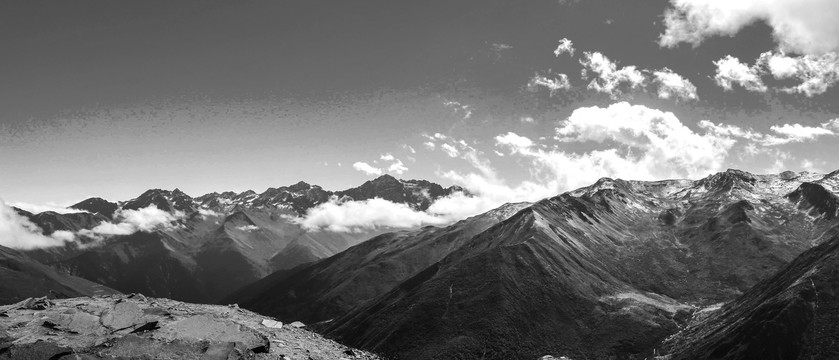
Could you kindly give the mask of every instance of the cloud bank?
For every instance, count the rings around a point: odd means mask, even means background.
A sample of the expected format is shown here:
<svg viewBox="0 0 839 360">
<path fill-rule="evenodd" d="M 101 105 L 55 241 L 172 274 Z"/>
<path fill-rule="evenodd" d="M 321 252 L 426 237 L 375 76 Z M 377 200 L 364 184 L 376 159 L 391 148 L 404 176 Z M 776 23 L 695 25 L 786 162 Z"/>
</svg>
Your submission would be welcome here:
<svg viewBox="0 0 839 360">
<path fill-rule="evenodd" d="M 151 232 L 160 229 L 170 229 L 174 227 L 172 224 L 184 215 L 181 213 L 172 214 L 157 208 L 155 204 L 148 207 L 136 210 L 118 210 L 114 216 L 115 222 L 103 222 L 89 230 L 83 230 L 79 231 L 79 235 L 96 239 L 100 239 L 104 237 L 119 235 L 130 235 L 139 231 L 146 232 Z"/>
<path fill-rule="evenodd" d="M 451 222 L 451 220 L 424 212 L 414 210 L 406 205 L 394 203 L 380 198 L 368 199 L 370 200 L 344 202 L 334 199 L 309 210 L 306 216 L 299 220 L 300 225 L 306 230 L 326 230 L 336 232 L 357 232 L 365 230 L 384 228 L 409 228 L 427 225 L 441 225 Z"/>
<path fill-rule="evenodd" d="M 43 235 L 42 230 L 28 219 L 20 215 L 10 206 L 0 199 L 0 245 L 15 249 L 25 250 L 61 246 L 65 245 L 66 242 L 75 241 L 75 237 L 71 232 L 63 231 L 56 231 L 50 236 Z"/>
</svg>

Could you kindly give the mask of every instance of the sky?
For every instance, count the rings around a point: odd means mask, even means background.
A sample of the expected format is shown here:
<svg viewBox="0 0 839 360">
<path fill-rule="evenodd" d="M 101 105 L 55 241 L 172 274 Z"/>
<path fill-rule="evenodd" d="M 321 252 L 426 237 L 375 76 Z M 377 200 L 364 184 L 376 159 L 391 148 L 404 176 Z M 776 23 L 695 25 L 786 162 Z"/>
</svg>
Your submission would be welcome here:
<svg viewBox="0 0 839 360">
<path fill-rule="evenodd" d="M 180 189 L 193 197 L 215 191 L 258 191 L 303 181 L 340 191 L 386 173 L 403 179 L 425 179 L 445 185 L 459 184 L 483 196 L 463 208 L 464 216 L 511 201 L 533 201 L 592 183 L 602 176 L 629 179 L 699 178 L 731 167 L 763 174 L 787 170 L 826 172 L 839 169 L 839 86 L 839 4 L 833 0 L 637 0 L 522 1 L 506 0 L 436 0 L 134 1 L 82 0 L 64 2 L 35 0 L 0 2 L 0 199 L 11 204 L 71 204 L 94 195 L 114 201 L 132 199 L 148 188 Z"/>
</svg>

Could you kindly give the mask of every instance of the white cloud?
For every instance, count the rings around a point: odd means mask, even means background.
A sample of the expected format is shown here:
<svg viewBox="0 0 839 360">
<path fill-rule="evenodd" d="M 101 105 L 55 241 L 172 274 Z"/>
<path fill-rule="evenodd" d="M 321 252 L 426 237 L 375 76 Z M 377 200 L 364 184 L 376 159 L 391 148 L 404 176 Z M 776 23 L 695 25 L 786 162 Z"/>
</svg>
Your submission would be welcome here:
<svg viewBox="0 0 839 360">
<path fill-rule="evenodd" d="M 380 160 L 387 161 L 392 161 L 394 160 L 394 156 L 393 155 L 389 153 L 385 153 L 380 156 Z"/>
<path fill-rule="evenodd" d="M 409 228 L 427 225 L 441 225 L 453 221 L 446 218 L 431 215 L 425 212 L 413 210 L 406 205 L 395 203 L 378 198 L 361 201 L 350 201 L 342 203 L 336 200 L 321 204 L 309 210 L 306 215 L 299 222 L 306 230 L 326 230 L 336 232 L 355 232 L 366 230 L 384 228 Z"/>
<path fill-rule="evenodd" d="M 837 135 L 826 127 L 830 123 L 826 123 L 819 127 L 803 126 L 799 124 L 794 124 L 774 125 L 770 127 L 770 130 L 780 135 L 780 137 L 767 137 L 765 144 L 768 145 L 778 145 L 795 142 L 803 142 L 814 139 L 820 136 Z"/>
<path fill-rule="evenodd" d="M 463 104 L 457 101 L 451 101 L 447 100 L 443 102 L 443 105 L 452 109 L 453 109 L 456 114 L 462 114 L 463 118 L 467 119 L 471 118 L 472 114 L 472 110 L 470 106 L 466 104 Z"/>
<path fill-rule="evenodd" d="M 407 171 L 408 171 L 408 168 L 404 165 L 402 161 L 398 159 L 395 159 L 393 163 L 387 168 L 387 171 L 390 172 L 397 174 L 402 174 Z"/>
<path fill-rule="evenodd" d="M 10 206 L 0 199 L 0 245 L 11 248 L 25 250 L 50 247 L 62 246 L 68 241 L 74 241 L 75 237 L 65 231 L 57 231 L 51 236 L 47 236 L 43 235 L 42 230 L 28 219 L 20 215 Z"/>
<path fill-rule="evenodd" d="M 745 64 L 741 63 L 739 59 L 729 55 L 713 63 L 717 67 L 714 79 L 717 84 L 727 90 L 732 90 L 734 84 L 738 84 L 747 90 L 755 92 L 766 92 L 767 88 L 764 84 L 760 77 L 760 69 L 757 67 L 750 67 Z"/>
<path fill-rule="evenodd" d="M 763 68 L 776 79 L 794 79 L 800 82 L 798 85 L 780 89 L 788 93 L 800 93 L 810 97 L 824 93 L 839 81 L 839 54 L 833 52 L 820 55 L 789 56 L 779 52 L 764 52 L 756 63 Z"/>
<path fill-rule="evenodd" d="M 646 79 L 645 75 L 634 66 L 626 66 L 618 69 L 617 65 L 604 55 L 598 52 L 584 52 L 583 58 L 579 61 L 585 68 L 582 72 L 583 78 L 588 78 L 590 72 L 597 75 L 589 84 L 587 88 L 600 92 L 609 94 L 611 98 L 617 99 L 623 96 L 629 91 L 637 89 L 643 89 L 645 85 Z"/>
<path fill-rule="evenodd" d="M 559 40 L 559 43 L 557 47 L 553 52 L 557 58 L 558 57 L 563 54 L 566 53 L 573 57 L 575 50 L 572 41 L 566 38 L 562 38 L 564 39 Z"/>
<path fill-rule="evenodd" d="M 403 144 L 402 147 L 407 150 L 412 154 L 416 154 L 416 150 L 411 146 L 407 144 Z"/>
<path fill-rule="evenodd" d="M 441 148 L 448 156 L 453 157 L 458 157 L 460 153 L 457 148 L 453 147 L 455 146 L 445 143 L 441 145 Z"/>
<path fill-rule="evenodd" d="M 22 202 L 12 202 L 8 205 L 36 214 L 49 211 L 54 212 L 61 214 L 88 212 L 84 210 L 75 209 L 53 203 L 39 204 L 33 204 Z"/>
<path fill-rule="evenodd" d="M 694 100 L 698 99 L 696 87 L 687 79 L 667 68 L 663 68 L 663 69 L 653 72 L 654 81 L 658 86 L 658 97 L 663 99 L 678 98 L 686 100 Z"/>
<path fill-rule="evenodd" d="M 529 116 L 524 116 L 526 117 L 521 117 L 520 120 L 523 123 L 527 123 L 531 124 L 536 122 L 534 118 Z"/>
<path fill-rule="evenodd" d="M 209 217 L 215 217 L 220 216 L 220 214 L 210 209 L 202 208 L 200 208 L 197 210 L 199 214 L 203 219 L 207 219 Z"/>
<path fill-rule="evenodd" d="M 568 90 L 571 86 L 567 74 L 558 74 L 554 75 L 554 78 L 549 78 L 545 76 L 537 74 L 532 78 L 528 84 L 528 88 L 535 91 L 540 87 L 544 87 L 550 90 L 550 95 L 552 96 L 559 90 Z"/>
<path fill-rule="evenodd" d="M 428 141 L 429 142 L 424 142 L 423 144 L 426 148 L 430 150 L 434 150 L 436 148 L 436 144 L 434 142 Z"/>
<path fill-rule="evenodd" d="M 520 136 L 512 132 L 508 132 L 507 134 L 496 136 L 495 140 L 498 144 L 510 146 L 514 148 L 526 148 L 532 146 L 533 142 L 529 138 L 522 136 Z"/>
<path fill-rule="evenodd" d="M 666 31 L 660 37 L 660 45 L 672 47 L 684 42 L 697 46 L 708 36 L 732 36 L 747 26 L 761 20 L 765 21 L 773 30 L 773 34 L 781 49 L 804 54 L 818 54 L 839 50 L 839 24 L 836 20 L 839 15 L 839 2 L 832 0 L 743 0 L 731 1 L 709 0 L 671 0 L 672 8 L 665 12 Z"/>
<path fill-rule="evenodd" d="M 114 215 L 115 222 L 103 222 L 89 230 L 86 229 L 79 231 L 78 235 L 100 239 L 104 236 L 126 235 L 130 235 L 139 231 L 146 232 L 151 232 L 160 229 L 171 229 L 175 227 L 171 224 L 184 216 L 180 211 L 173 214 L 157 208 L 155 204 L 148 207 L 136 210 L 130 210 L 120 209 Z"/>
<path fill-rule="evenodd" d="M 259 229 L 259 227 L 254 225 L 244 225 L 242 226 L 237 226 L 236 229 L 241 231 L 250 232 L 254 231 Z"/>
<path fill-rule="evenodd" d="M 352 165 L 355 170 L 363 172 L 368 175 L 380 175 L 383 173 L 381 169 L 375 167 L 368 164 L 369 163 L 361 162 L 356 162 Z"/>
<path fill-rule="evenodd" d="M 833 120 L 823 123 L 816 127 L 794 124 L 773 125 L 769 129 L 775 134 L 762 134 L 750 129 L 746 130 L 733 125 L 729 125 L 715 124 L 707 120 L 699 121 L 699 127 L 704 129 L 710 133 L 725 137 L 744 139 L 748 141 L 746 148 L 746 152 L 752 155 L 760 153 L 766 153 L 770 151 L 776 151 L 769 148 L 774 146 L 811 141 L 823 136 L 835 136 L 839 130 L 839 122 Z"/>
</svg>

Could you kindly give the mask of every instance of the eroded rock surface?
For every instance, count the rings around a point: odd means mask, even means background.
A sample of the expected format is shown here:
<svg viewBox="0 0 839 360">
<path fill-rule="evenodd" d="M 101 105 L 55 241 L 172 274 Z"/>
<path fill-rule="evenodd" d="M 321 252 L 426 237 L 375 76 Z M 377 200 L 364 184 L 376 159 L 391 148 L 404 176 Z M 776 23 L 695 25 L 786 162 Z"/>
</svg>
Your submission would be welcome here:
<svg viewBox="0 0 839 360">
<path fill-rule="evenodd" d="M 265 317 L 234 306 L 226 306 L 191 304 L 160 298 L 147 298 L 140 295 L 119 295 L 50 300 L 44 298 L 28 299 L 16 304 L 0 307 L 0 359 L 206 359 L 217 360 L 252 359 L 311 359 L 315 360 L 362 359 L 378 359 L 374 355 L 359 350 L 351 349 L 303 329 L 291 326 L 276 328 L 267 327 L 262 324 Z"/>
</svg>

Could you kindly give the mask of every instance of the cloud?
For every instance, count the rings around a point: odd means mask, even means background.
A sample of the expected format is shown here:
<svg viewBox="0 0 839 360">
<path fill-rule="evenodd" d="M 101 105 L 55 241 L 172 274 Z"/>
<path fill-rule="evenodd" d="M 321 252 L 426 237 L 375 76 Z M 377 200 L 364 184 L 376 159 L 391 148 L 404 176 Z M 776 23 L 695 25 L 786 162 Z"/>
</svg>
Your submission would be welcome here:
<svg viewBox="0 0 839 360">
<path fill-rule="evenodd" d="M 33 204 L 22 202 L 12 202 L 8 205 L 36 214 L 49 211 L 54 212 L 61 214 L 86 212 L 88 211 L 77 209 L 71 208 L 57 204 L 53 203 L 41 204 Z"/>
<path fill-rule="evenodd" d="M 388 166 L 387 171 L 393 173 L 401 175 L 402 174 L 409 170 L 408 169 L 403 163 L 402 161 L 398 159 L 394 159 L 393 163 L 392 164 Z"/>
<path fill-rule="evenodd" d="M 521 117 L 520 120 L 523 123 L 527 123 L 532 124 L 536 122 L 536 121 L 533 117 L 529 116 L 523 116 L 525 117 Z"/>
<path fill-rule="evenodd" d="M 769 129 L 775 134 L 762 134 L 750 129 L 747 130 L 733 125 L 729 125 L 715 124 L 707 120 L 700 121 L 698 125 L 705 130 L 718 136 L 743 139 L 748 141 L 746 148 L 747 152 L 751 154 L 764 153 L 775 151 L 768 148 L 774 146 L 811 141 L 823 136 L 835 136 L 839 130 L 839 121 L 836 119 L 823 123 L 816 127 L 794 124 L 773 125 Z"/>
<path fill-rule="evenodd" d="M 452 220 L 412 209 L 406 205 L 392 202 L 379 198 L 369 199 L 370 200 L 341 202 L 335 199 L 317 206 L 309 210 L 305 216 L 298 221 L 306 230 L 326 230 L 336 232 L 355 232 L 383 228 L 409 228 L 427 225 L 443 225 L 451 222 Z"/>
<path fill-rule="evenodd" d="M 530 81 L 528 84 L 528 88 L 534 91 L 538 89 L 538 87 L 544 87 L 550 90 L 550 96 L 552 96 L 559 90 L 568 90 L 571 86 L 567 74 L 555 74 L 553 79 L 542 75 L 536 74 Z"/>
<path fill-rule="evenodd" d="M 0 199 L 0 245 L 11 248 L 23 250 L 28 250 L 40 248 L 63 246 L 66 242 L 75 240 L 75 236 L 65 231 L 57 231 L 51 236 L 47 236 L 43 235 L 42 230 L 27 218 L 18 214 L 13 208 Z"/>
<path fill-rule="evenodd" d="M 259 230 L 259 227 L 254 225 L 245 225 L 243 226 L 237 226 L 236 229 L 242 231 L 251 232 L 257 230 Z"/>
<path fill-rule="evenodd" d="M 837 134 L 827 128 L 828 122 L 822 125 L 824 126 L 816 127 L 803 126 L 799 124 L 785 124 L 780 126 L 776 125 L 770 127 L 770 130 L 780 135 L 780 137 L 771 137 L 767 138 L 766 145 L 777 145 L 795 142 L 803 142 L 814 139 L 821 136 L 834 135 Z"/>
<path fill-rule="evenodd" d="M 459 150 L 452 145 L 447 143 L 441 144 L 441 148 L 448 156 L 453 157 L 458 157 L 460 154 Z"/>
<path fill-rule="evenodd" d="M 412 154 L 416 154 L 416 150 L 411 146 L 407 144 L 403 144 L 402 147 L 407 150 Z"/>
<path fill-rule="evenodd" d="M 770 51 L 761 54 L 756 64 L 776 79 L 794 79 L 800 82 L 798 85 L 782 88 L 781 91 L 789 93 L 800 93 L 810 97 L 824 93 L 839 81 L 839 54 L 833 52 L 820 55 L 789 56 L 783 53 Z"/>
<path fill-rule="evenodd" d="M 728 55 L 725 57 L 713 63 L 717 67 L 714 79 L 718 85 L 728 91 L 732 90 L 734 84 L 738 84 L 748 91 L 759 92 L 766 92 L 767 88 L 764 84 L 760 77 L 760 71 L 759 67 L 750 67 L 745 64 L 741 63 L 739 59 Z"/>
<path fill-rule="evenodd" d="M 89 230 L 86 229 L 79 231 L 78 235 L 100 239 L 104 236 L 129 235 L 133 234 L 139 231 L 146 232 L 151 232 L 160 229 L 173 229 L 172 223 L 183 217 L 183 213 L 177 212 L 173 214 L 157 208 L 155 204 L 148 207 L 136 210 L 130 210 L 120 209 L 114 215 L 115 222 L 103 222 Z"/>
<path fill-rule="evenodd" d="M 654 81 L 658 86 L 658 97 L 664 99 L 677 98 L 685 100 L 694 100 L 698 99 L 696 87 L 691 82 L 680 75 L 665 67 L 663 69 L 653 72 Z"/>
<path fill-rule="evenodd" d="M 197 210 L 199 214 L 203 219 L 207 219 L 209 217 L 215 217 L 220 216 L 220 214 L 210 209 L 202 208 L 200 208 Z"/>
<path fill-rule="evenodd" d="M 745 27 L 758 21 L 763 21 L 773 29 L 773 35 L 781 50 L 791 51 L 803 54 L 819 54 L 839 50 L 839 22 L 835 21 L 839 13 L 839 2 L 832 0 L 748 0 L 729 1 L 709 0 L 671 0 L 672 7 L 664 12 L 666 31 L 660 36 L 659 43 L 663 46 L 672 47 L 684 42 L 697 46 L 710 36 L 732 36 Z"/>
<path fill-rule="evenodd" d="M 513 148 L 525 148 L 529 147 L 533 145 L 533 141 L 526 137 L 518 135 L 512 132 L 508 132 L 507 134 L 497 136 L 495 139 L 498 144 L 509 146 Z"/>
<path fill-rule="evenodd" d="M 455 114 L 462 114 L 464 119 L 469 119 L 472 115 L 472 111 L 470 105 L 463 104 L 457 101 L 444 100 L 443 105 L 450 108 L 454 110 Z"/>
<path fill-rule="evenodd" d="M 557 58 L 558 57 L 563 54 L 566 53 L 573 57 L 575 50 L 572 41 L 566 38 L 562 38 L 564 39 L 559 40 L 559 43 L 557 47 L 553 52 Z"/>
<path fill-rule="evenodd" d="M 434 150 L 436 148 L 436 144 L 434 142 L 428 141 L 429 142 L 424 142 L 423 144 L 426 148 L 430 150 Z"/>
<path fill-rule="evenodd" d="M 356 162 L 352 165 L 355 170 L 363 172 L 368 175 L 380 175 L 383 173 L 381 169 L 375 167 L 368 164 L 369 163 L 361 162 Z"/>
<path fill-rule="evenodd" d="M 598 52 L 584 52 L 583 58 L 579 61 L 584 67 L 582 74 L 583 78 L 587 79 L 591 72 L 597 76 L 589 83 L 588 88 L 596 91 L 609 94 L 612 99 L 617 99 L 622 97 L 626 92 L 637 89 L 643 89 L 646 81 L 646 76 L 634 66 L 626 66 L 618 69 L 617 64 L 613 62 L 606 56 Z"/>
<path fill-rule="evenodd" d="M 392 161 L 394 160 L 394 156 L 393 155 L 389 153 L 385 153 L 380 156 L 380 160 L 387 161 Z"/>
</svg>

